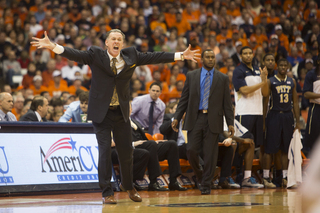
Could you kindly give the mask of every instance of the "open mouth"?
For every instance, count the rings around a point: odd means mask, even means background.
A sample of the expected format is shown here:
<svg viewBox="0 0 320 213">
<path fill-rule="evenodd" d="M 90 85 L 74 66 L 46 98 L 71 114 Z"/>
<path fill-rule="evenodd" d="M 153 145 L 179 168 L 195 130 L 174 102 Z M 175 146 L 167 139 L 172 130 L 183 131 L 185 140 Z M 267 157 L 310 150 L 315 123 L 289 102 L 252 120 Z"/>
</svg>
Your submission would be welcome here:
<svg viewBox="0 0 320 213">
<path fill-rule="evenodd" d="M 117 50 L 120 48 L 116 46 L 112 49 Z"/>
</svg>

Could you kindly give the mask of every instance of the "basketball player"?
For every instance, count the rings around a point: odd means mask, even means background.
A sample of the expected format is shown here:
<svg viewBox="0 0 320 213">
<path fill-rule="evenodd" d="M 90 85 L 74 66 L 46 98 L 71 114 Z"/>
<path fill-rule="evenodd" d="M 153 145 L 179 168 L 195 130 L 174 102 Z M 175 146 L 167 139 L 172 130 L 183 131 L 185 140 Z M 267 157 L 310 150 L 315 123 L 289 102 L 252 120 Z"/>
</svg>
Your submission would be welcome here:
<svg viewBox="0 0 320 213">
<path fill-rule="evenodd" d="M 288 62 L 285 58 L 278 61 L 278 72 L 275 76 L 268 79 L 268 92 L 270 96 L 270 102 L 269 111 L 266 118 L 266 140 L 264 144 L 265 149 L 264 160 L 263 177 L 264 185 L 267 186 L 271 183 L 269 172 L 271 165 L 271 158 L 272 154 L 277 154 L 281 155 L 282 171 L 283 176 L 282 183 L 283 187 L 286 187 L 288 168 L 288 150 L 294 129 L 294 119 L 292 109 L 293 108 L 296 121 L 296 126 L 295 128 L 300 129 L 299 122 L 299 115 L 300 117 L 298 98 L 296 90 L 296 82 L 294 79 L 287 76 Z"/>
</svg>

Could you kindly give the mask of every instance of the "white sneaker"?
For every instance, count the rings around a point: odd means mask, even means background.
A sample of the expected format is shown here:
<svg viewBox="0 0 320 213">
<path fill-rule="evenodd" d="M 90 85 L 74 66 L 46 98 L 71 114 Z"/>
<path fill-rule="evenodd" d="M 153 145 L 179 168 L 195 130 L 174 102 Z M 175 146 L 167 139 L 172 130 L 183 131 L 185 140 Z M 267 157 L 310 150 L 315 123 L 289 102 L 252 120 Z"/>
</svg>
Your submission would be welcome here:
<svg viewBox="0 0 320 213">
<path fill-rule="evenodd" d="M 233 189 L 240 189 L 240 185 L 234 182 L 234 181 L 231 177 L 227 177 L 227 179 L 232 190 Z"/>
<path fill-rule="evenodd" d="M 249 177 L 251 178 L 247 178 L 242 181 L 242 188 L 264 188 L 264 185 L 262 184 L 257 183 L 256 179 L 253 177 Z"/>
<path fill-rule="evenodd" d="M 263 183 L 265 188 L 276 188 L 276 185 L 272 183 L 270 178 L 263 178 Z"/>
</svg>

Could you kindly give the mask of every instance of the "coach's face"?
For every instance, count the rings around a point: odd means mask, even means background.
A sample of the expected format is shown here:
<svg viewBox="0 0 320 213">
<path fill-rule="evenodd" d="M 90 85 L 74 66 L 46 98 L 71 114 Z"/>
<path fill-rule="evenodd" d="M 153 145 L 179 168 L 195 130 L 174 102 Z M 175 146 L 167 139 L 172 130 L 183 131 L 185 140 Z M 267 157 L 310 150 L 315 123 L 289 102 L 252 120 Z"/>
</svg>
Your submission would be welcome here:
<svg viewBox="0 0 320 213">
<path fill-rule="evenodd" d="M 215 55 L 213 51 L 208 51 L 204 52 L 202 59 L 202 63 L 203 63 L 205 69 L 210 70 L 215 66 Z"/>
<path fill-rule="evenodd" d="M 106 45 L 108 49 L 109 54 L 113 56 L 113 57 L 117 57 L 119 55 L 124 43 L 122 34 L 118 32 L 111 32 L 105 42 Z"/>
<path fill-rule="evenodd" d="M 158 85 L 154 85 L 149 89 L 149 93 L 152 100 L 155 101 L 158 99 L 161 93 L 161 90 L 159 86 Z"/>
</svg>

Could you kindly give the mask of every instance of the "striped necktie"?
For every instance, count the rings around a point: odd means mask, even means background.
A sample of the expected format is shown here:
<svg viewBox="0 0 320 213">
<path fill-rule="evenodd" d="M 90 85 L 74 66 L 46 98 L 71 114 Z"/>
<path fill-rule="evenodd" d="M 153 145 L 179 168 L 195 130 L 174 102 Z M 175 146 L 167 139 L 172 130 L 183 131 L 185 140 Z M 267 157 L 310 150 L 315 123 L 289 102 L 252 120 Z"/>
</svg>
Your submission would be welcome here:
<svg viewBox="0 0 320 213">
<path fill-rule="evenodd" d="M 207 72 L 204 86 L 204 91 L 203 100 L 202 104 L 203 110 L 207 110 L 208 108 L 208 101 L 210 90 L 210 74 L 211 73 Z"/>
<path fill-rule="evenodd" d="M 110 105 L 112 106 L 115 105 L 119 105 L 119 101 L 118 96 L 116 89 L 116 86 L 114 86 L 113 96 L 112 96 Z M 117 75 L 117 71 L 116 66 L 117 59 L 116 58 L 112 58 L 112 65 L 111 69 L 114 74 Z"/>
</svg>

